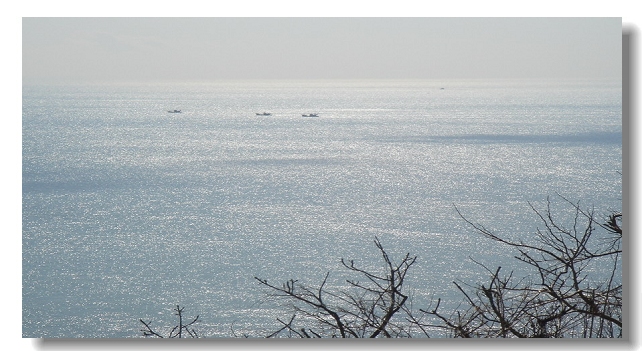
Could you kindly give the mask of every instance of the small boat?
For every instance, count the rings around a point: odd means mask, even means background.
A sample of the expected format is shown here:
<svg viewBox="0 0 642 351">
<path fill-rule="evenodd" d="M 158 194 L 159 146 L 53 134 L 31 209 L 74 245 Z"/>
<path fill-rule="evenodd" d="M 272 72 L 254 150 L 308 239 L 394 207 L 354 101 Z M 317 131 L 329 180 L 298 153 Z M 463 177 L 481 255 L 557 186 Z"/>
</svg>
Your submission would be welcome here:
<svg viewBox="0 0 642 351">
<path fill-rule="evenodd" d="M 256 113 L 257 116 L 270 116 L 273 114 L 266 112 L 262 112 L 264 113 Z"/>
<path fill-rule="evenodd" d="M 305 115 L 307 114 L 302 114 L 302 117 L 318 117 L 318 114 L 315 113 L 315 114 L 310 113 L 312 114 L 309 114 Z"/>
<path fill-rule="evenodd" d="M 169 113 L 181 113 L 181 110 L 169 110 L 171 111 L 166 111 Z"/>
</svg>

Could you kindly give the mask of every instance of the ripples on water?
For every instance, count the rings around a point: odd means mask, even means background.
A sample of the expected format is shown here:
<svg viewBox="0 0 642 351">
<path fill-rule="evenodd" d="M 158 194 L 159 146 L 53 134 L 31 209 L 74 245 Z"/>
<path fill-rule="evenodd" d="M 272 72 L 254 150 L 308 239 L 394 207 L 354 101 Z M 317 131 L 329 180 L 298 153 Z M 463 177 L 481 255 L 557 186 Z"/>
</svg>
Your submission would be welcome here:
<svg viewBox="0 0 642 351">
<path fill-rule="evenodd" d="M 459 279 L 476 283 L 484 272 L 469 259 L 512 267 L 512 254 L 474 234 L 456 214 L 455 205 L 470 219 L 503 233 L 527 238 L 539 224 L 527 204 L 543 205 L 546 197 L 558 193 L 604 212 L 621 207 L 621 91 L 619 82 L 531 83 L 501 82 L 345 82 L 230 82 L 213 84 L 25 87 L 23 91 L 23 337 L 138 337 L 139 317 L 170 325 L 172 305 L 179 304 L 203 319 L 198 330 L 206 336 L 229 336 L 232 323 L 237 331 L 256 333 L 272 329 L 281 313 L 253 280 L 254 275 L 276 282 L 292 278 L 318 285 L 326 271 L 333 271 L 331 284 L 342 285 L 339 259 L 343 257 L 373 268 L 380 264 L 373 240 L 377 235 L 392 255 L 417 254 L 420 259 L 409 281 L 418 306 L 433 298 L 460 299 L 450 282 Z M 301 118 L 301 113 L 319 113 L 320 118 Z M 264 110 L 274 113 L 269 118 L 254 115 Z M 166 110 L 181 109 L 181 114 L 166 114 Z"/>
</svg>

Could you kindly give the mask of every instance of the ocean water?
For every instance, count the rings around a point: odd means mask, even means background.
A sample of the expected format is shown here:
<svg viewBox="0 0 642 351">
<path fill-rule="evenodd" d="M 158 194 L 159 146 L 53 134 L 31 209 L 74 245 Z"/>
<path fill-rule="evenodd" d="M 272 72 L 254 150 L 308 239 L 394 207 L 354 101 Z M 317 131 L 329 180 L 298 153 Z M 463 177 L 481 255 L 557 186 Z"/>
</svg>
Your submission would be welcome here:
<svg viewBox="0 0 642 351">
<path fill-rule="evenodd" d="M 216 83 L 23 86 L 23 263 L 23 338 L 113 338 L 140 337 L 140 317 L 163 330 L 174 322 L 171 308 L 180 303 L 188 316 L 200 315 L 199 334 L 209 337 L 231 337 L 233 332 L 261 336 L 279 327 L 276 318 L 288 318 L 288 311 L 267 297 L 255 276 L 277 283 L 293 278 L 317 286 L 329 270 L 331 287 L 345 286 L 340 258 L 353 259 L 361 266 L 377 270 L 382 260 L 373 242 L 378 237 L 394 260 L 408 252 L 419 257 L 406 283 L 418 308 L 439 297 L 454 304 L 462 298 L 451 283 L 456 280 L 475 284 L 488 276 L 473 260 L 492 266 L 519 269 L 510 250 L 485 240 L 458 216 L 456 208 L 469 219 L 503 235 L 528 240 L 540 224 L 528 204 L 544 210 L 549 195 L 555 208 L 566 208 L 557 194 L 604 214 L 621 208 L 622 129 L 620 81 L 232 81 Z M 307 113 L 319 113 L 319 118 L 302 118 Z M 256 116 L 267 110 L 272 116 Z"/>
</svg>

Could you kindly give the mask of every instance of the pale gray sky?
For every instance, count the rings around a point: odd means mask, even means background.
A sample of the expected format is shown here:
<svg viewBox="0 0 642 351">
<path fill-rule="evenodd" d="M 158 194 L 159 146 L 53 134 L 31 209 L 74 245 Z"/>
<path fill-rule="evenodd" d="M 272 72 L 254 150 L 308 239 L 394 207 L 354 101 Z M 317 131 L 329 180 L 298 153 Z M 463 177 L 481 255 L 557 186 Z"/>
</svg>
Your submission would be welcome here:
<svg viewBox="0 0 642 351">
<path fill-rule="evenodd" d="M 23 83 L 67 81 L 183 81 L 229 79 L 469 79 L 516 78 L 621 79 L 621 57 L 622 23 L 620 18 L 398 18 L 24 18 L 22 27 Z"/>
</svg>

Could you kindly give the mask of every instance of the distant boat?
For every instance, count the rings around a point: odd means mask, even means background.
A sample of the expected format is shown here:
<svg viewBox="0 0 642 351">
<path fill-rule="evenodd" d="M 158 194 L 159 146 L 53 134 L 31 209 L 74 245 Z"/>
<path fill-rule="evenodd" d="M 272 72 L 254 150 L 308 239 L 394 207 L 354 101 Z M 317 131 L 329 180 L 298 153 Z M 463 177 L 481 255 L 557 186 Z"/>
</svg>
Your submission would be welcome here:
<svg viewBox="0 0 642 351">
<path fill-rule="evenodd" d="M 262 112 L 264 113 L 256 113 L 257 116 L 270 116 L 273 114 L 266 112 Z"/>
<path fill-rule="evenodd" d="M 305 115 L 307 114 L 302 114 L 302 117 L 318 117 L 318 114 L 315 113 L 315 114 L 310 113 L 312 114 L 309 114 Z"/>
<path fill-rule="evenodd" d="M 166 111 L 169 113 L 181 113 L 181 110 L 169 110 L 171 111 Z"/>
</svg>

